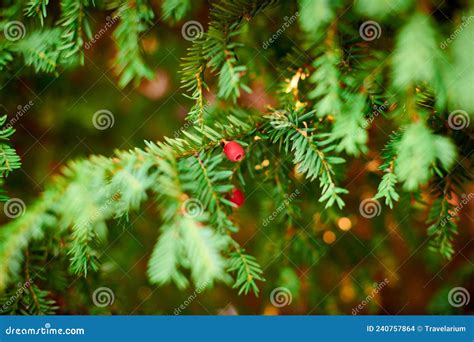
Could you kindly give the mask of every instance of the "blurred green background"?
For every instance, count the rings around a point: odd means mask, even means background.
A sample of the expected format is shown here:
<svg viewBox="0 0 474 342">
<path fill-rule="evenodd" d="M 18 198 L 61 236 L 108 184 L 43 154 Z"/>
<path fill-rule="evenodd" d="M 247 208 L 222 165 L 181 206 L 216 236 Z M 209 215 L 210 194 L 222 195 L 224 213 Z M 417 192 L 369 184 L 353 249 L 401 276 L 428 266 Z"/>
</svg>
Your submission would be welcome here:
<svg viewBox="0 0 474 342">
<path fill-rule="evenodd" d="M 222 284 L 196 295 L 195 289 L 179 291 L 173 286 L 158 288 L 150 285 L 146 277 L 147 262 L 158 235 L 159 224 L 153 198 L 144 204 L 142 212 L 130 215 L 129 221 L 110 222 L 110 244 L 103 252 L 101 273 L 90 275 L 114 290 L 116 303 L 106 312 L 125 314 L 173 314 L 180 305 L 192 297 L 182 314 L 350 314 L 365 296 L 374 295 L 360 313 L 385 314 L 474 313 L 474 300 L 460 310 L 446 304 L 446 295 L 453 286 L 463 286 L 474 294 L 474 247 L 473 202 L 465 207 L 459 226 L 463 232 L 456 242 L 456 249 L 460 251 L 450 263 L 414 243 L 426 235 L 422 215 L 410 197 L 403 198 L 399 205 L 405 207 L 411 219 L 404 222 L 390 213 L 369 221 L 355 216 L 362 194 L 372 192 L 378 181 L 369 157 L 350 161 L 346 184 L 357 194 L 349 199 L 343 219 L 335 216 L 323 222 L 318 212 L 301 220 L 305 230 L 293 229 L 272 231 L 271 225 L 261 228 L 261 218 L 275 206 L 266 196 L 259 196 L 260 192 L 273 193 L 270 186 L 259 188 L 249 180 L 245 191 L 249 194 L 246 205 L 236 214 L 242 228 L 237 239 L 241 242 L 250 241 L 245 248 L 257 257 L 264 269 L 267 283 L 260 283 L 263 290 L 258 298 L 252 295 L 237 295 L 236 291 Z M 32 105 L 14 125 L 17 131 L 12 141 L 22 158 L 23 168 L 9 177 L 7 186 L 10 196 L 21 198 L 27 203 L 38 197 L 51 177 L 58 173 L 67 161 L 95 154 L 111 156 L 114 149 L 131 149 L 144 146 L 144 140 L 158 141 L 164 136 L 172 136 L 184 123 L 184 117 L 192 104 L 180 88 L 179 63 L 190 43 L 181 38 L 181 24 L 172 25 L 159 21 L 142 39 L 149 64 L 156 73 L 156 79 L 119 90 L 111 62 L 115 52 L 110 31 L 86 51 L 85 66 L 71 70 L 63 70 L 57 75 L 37 75 L 28 69 L 10 77 L 1 87 L 1 109 L 12 117 L 32 100 Z M 277 41 L 278 48 L 264 51 L 254 42 L 267 40 L 267 33 L 281 25 L 283 14 L 273 8 L 247 26 L 245 40 L 251 43 L 240 53 L 253 55 L 258 48 L 260 55 L 250 63 L 256 63 L 262 74 L 250 76 L 259 79 L 251 84 L 254 92 L 242 100 L 244 105 L 259 109 L 275 102 L 272 94 L 276 89 L 271 77 L 277 71 L 267 59 L 283 57 L 292 47 L 284 35 Z M 91 307 L 89 295 L 94 289 L 87 280 L 80 279 L 68 285 L 66 295 L 56 295 L 60 314 L 104 313 L 104 309 Z M 293 289 L 293 305 L 278 309 L 271 305 L 268 297 L 277 284 Z M 114 114 L 114 126 L 105 130 L 97 130 L 93 124 L 93 114 L 100 110 L 107 110 Z M 293 252 L 299 255 L 310 254 L 319 256 L 319 263 L 316 268 L 306 264 L 303 256 L 299 265 L 285 255 Z M 207 21 L 208 5 L 202 2 L 193 10 L 193 20 Z M 300 198 L 302 208 L 311 211 L 311 202 L 315 200 L 310 191 Z M 91 13 L 90 22 L 97 28 L 105 21 L 105 13 Z M 374 282 L 386 280 L 380 293 L 374 294 Z M 357 177 L 363 168 L 368 168 L 366 177 Z M 276 245 L 272 241 L 282 239 L 282 245 Z M 474 191 L 472 184 L 467 192 Z M 289 169 L 288 177 L 294 176 Z M 444 8 L 449 12 L 448 3 Z"/>
</svg>

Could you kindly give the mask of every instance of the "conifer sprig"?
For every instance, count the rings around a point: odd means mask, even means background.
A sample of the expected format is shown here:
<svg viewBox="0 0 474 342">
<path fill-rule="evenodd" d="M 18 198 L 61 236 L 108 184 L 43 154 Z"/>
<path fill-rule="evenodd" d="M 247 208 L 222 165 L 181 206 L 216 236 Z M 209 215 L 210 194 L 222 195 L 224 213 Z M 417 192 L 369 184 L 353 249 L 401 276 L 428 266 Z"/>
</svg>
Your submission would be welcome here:
<svg viewBox="0 0 474 342">
<path fill-rule="evenodd" d="M 303 109 L 299 110 L 286 112 L 276 110 L 273 114 L 266 117 L 269 121 L 268 128 L 270 139 L 275 143 L 279 143 L 287 153 L 291 151 L 294 156 L 293 162 L 297 167 L 297 172 L 305 174 L 308 179 L 312 180 L 319 178 L 320 187 L 322 192 L 319 201 L 326 202 L 326 209 L 336 203 L 341 210 L 345 203 L 339 195 L 348 193 L 347 190 L 336 185 L 334 166 L 345 162 L 343 158 L 329 155 L 336 147 L 328 141 L 317 141 L 318 135 L 313 133 L 316 131 L 304 120 L 310 120 L 314 115 L 314 110 L 303 114 Z"/>
<path fill-rule="evenodd" d="M 69 256 L 71 272 L 85 276 L 91 271 L 97 270 L 100 264 L 100 247 L 107 238 L 107 220 L 125 215 L 139 207 L 148 197 L 150 192 L 159 194 L 164 224 L 161 237 L 152 256 L 148 273 L 151 280 L 158 284 L 164 284 L 172 280 L 181 288 L 189 284 L 178 271 L 168 267 L 169 272 L 162 272 L 157 255 L 163 255 L 163 250 L 175 250 L 175 257 L 183 257 L 196 263 L 190 265 L 181 258 L 180 265 L 191 269 L 193 282 L 198 286 L 210 286 L 217 280 L 228 282 L 230 278 L 225 271 L 227 263 L 223 251 L 230 241 L 226 231 L 237 229 L 227 217 L 224 207 L 221 213 L 210 212 L 214 205 L 231 207 L 222 191 L 231 188 L 230 184 L 220 183 L 230 175 L 215 167 L 222 159 L 218 153 L 203 164 L 208 176 L 200 179 L 206 181 L 196 183 L 195 178 L 189 176 L 189 163 L 193 164 L 200 151 L 212 151 L 221 144 L 223 139 L 232 139 L 252 132 L 253 127 L 234 116 L 228 116 L 228 124 L 218 123 L 202 128 L 196 127 L 193 132 L 182 132 L 185 138 L 167 138 L 165 143 L 148 143 L 146 151 L 137 149 L 129 152 L 117 152 L 114 158 L 94 156 L 87 160 L 69 163 L 63 170 L 63 176 L 55 181 L 38 202 L 28 208 L 24 215 L 8 224 L 1 230 L 0 249 L 0 290 L 4 288 L 20 270 L 25 249 L 34 240 L 44 238 L 45 230 L 68 241 L 66 250 Z M 198 215 L 182 213 L 186 200 L 199 195 L 202 200 Z M 187 244 L 173 247 L 166 243 L 173 243 L 170 236 L 180 236 Z M 212 186 L 201 194 L 197 191 Z M 203 196 L 206 192 L 215 198 Z M 199 162 L 193 166 L 203 168 Z M 58 197 L 63 199 L 58 204 Z"/>
<path fill-rule="evenodd" d="M 58 23 L 64 31 L 61 36 L 62 44 L 58 49 L 63 52 L 63 58 L 67 60 L 72 56 L 76 56 L 79 60 L 80 65 L 84 65 L 84 56 L 83 47 L 85 34 L 90 39 L 92 35 L 86 15 L 85 11 L 85 7 L 90 5 L 89 0 L 61 0 L 61 18 Z"/>
<path fill-rule="evenodd" d="M 115 30 L 113 34 L 118 48 L 117 55 L 115 60 L 116 66 L 115 70 L 119 76 L 119 86 L 124 87 L 132 81 L 138 82 L 143 78 L 153 79 L 154 75 L 149 67 L 145 62 L 141 50 L 141 36 L 150 26 L 151 21 L 154 17 L 154 13 L 150 7 L 147 0 L 137 0 L 131 2 L 127 1 L 123 1 L 116 14 L 120 18 L 120 22 Z"/>
<path fill-rule="evenodd" d="M 216 0 L 211 2 L 207 29 L 193 41 L 181 65 L 182 86 L 194 103 L 186 118 L 195 125 L 157 143 L 146 142 L 146 148 L 116 152 L 112 158 L 97 156 L 68 163 L 36 202 L 29 205 L 25 213 L 0 229 L 0 292 L 12 289 L 11 284 L 24 278 L 44 279 L 44 260 L 32 257 L 38 244 L 55 253 L 51 261 L 66 265 L 71 277 L 86 276 L 101 270 L 102 249 L 108 238 L 108 225 L 113 218 L 125 220 L 151 199 L 157 203 L 156 228 L 158 238 L 149 260 L 147 272 L 150 282 L 160 286 L 172 283 L 181 289 L 192 285 L 205 289 L 218 282 L 233 284 L 240 294 L 252 292 L 257 295 L 264 276 L 258 259 L 247 253 L 233 238 L 240 229 L 229 194 L 234 188 L 244 185 L 246 177 L 272 187 L 272 208 L 276 198 L 285 212 L 285 224 L 275 224 L 278 235 L 284 225 L 288 236 L 293 236 L 300 210 L 314 210 L 285 201 L 295 178 L 316 181 L 321 193 L 316 212 L 333 220 L 338 211 L 321 209 L 344 208 L 347 190 L 341 186 L 342 173 L 358 166 L 351 157 L 379 155 L 374 148 L 380 139 L 371 122 L 376 120 L 396 131 L 388 140 L 382 154 L 381 176 L 375 199 L 384 199 L 386 205 L 394 210 L 414 199 L 429 197 L 428 234 L 432 237 L 431 248 L 448 258 L 455 254 L 454 237 L 460 230 L 452 213 L 468 179 L 457 162 L 472 157 L 470 144 L 457 139 L 458 127 L 454 127 L 449 109 L 462 107 L 468 125 L 474 108 L 472 93 L 472 26 L 464 27 L 446 54 L 438 46 L 438 32 L 443 28 L 419 10 L 408 13 L 410 1 L 401 1 L 390 8 L 382 4 L 370 6 L 369 14 L 382 21 L 394 13 L 403 13 L 401 26 L 394 35 L 383 34 L 385 39 L 377 44 L 355 31 L 353 21 L 365 18 L 360 9 L 368 4 L 365 0 L 343 9 L 345 1 L 303 0 L 295 4 L 279 3 L 287 9 L 299 9 L 299 22 L 302 35 L 289 39 L 297 41 L 298 48 L 285 48 L 284 36 L 269 50 L 259 52 L 268 60 L 275 59 L 276 68 L 265 75 L 281 74 L 266 91 L 282 110 L 256 112 L 246 109 L 242 92 L 251 92 L 250 83 L 266 67 L 250 58 L 243 42 L 260 44 L 260 35 L 249 26 L 268 22 L 253 18 L 280 2 L 272 0 Z M 20 39 L 1 39 L 0 44 L 0 69 L 8 75 L 18 64 L 29 66 L 36 72 L 58 74 L 64 68 L 84 64 L 83 43 L 97 28 L 88 26 L 85 10 L 99 10 L 104 6 L 120 19 L 112 34 L 116 43 L 115 68 L 121 87 L 156 75 L 146 62 L 140 39 L 155 25 L 157 6 L 146 0 L 96 2 L 87 0 L 61 0 L 58 14 L 48 0 L 30 0 L 11 5 L 0 12 L 0 30 L 24 13 L 28 30 L 20 33 Z M 40 285 L 35 283 L 13 306 L 12 313 L 44 314 L 54 312 L 55 305 Z M 0 132 L 0 183 L 12 171 L 20 167 L 19 157 L 7 141 L 14 130 L 7 128 Z M 196 3 L 189 1 L 163 0 L 160 5 L 166 23 L 176 24 L 194 10 Z M 222 156 L 222 145 L 229 140 L 237 141 L 247 148 L 243 162 L 232 164 Z M 314 243 L 297 234 L 290 247 L 298 250 L 296 258 L 316 263 Z M 371 101 L 392 98 L 389 115 L 372 114 Z M 263 169 L 280 163 L 295 165 L 295 174 L 288 174 L 284 168 Z M 218 99 L 210 106 L 208 92 Z M 273 84 L 278 84 L 279 96 L 273 93 Z M 438 189 L 427 196 L 426 187 Z"/>
<path fill-rule="evenodd" d="M 50 0 L 29 0 L 26 5 L 24 11 L 26 16 L 28 17 L 32 17 L 37 16 L 40 21 L 42 27 L 44 24 L 44 20 L 47 16 L 47 8 L 49 1 Z"/>
<path fill-rule="evenodd" d="M 6 177 L 13 171 L 21 167 L 21 161 L 15 149 L 11 145 L 8 141 L 11 136 L 16 132 L 11 126 L 5 127 L 7 116 L 5 115 L 0 117 L 0 202 L 4 202 L 9 199 L 2 188 Z"/>
<path fill-rule="evenodd" d="M 258 297 L 259 289 L 256 281 L 266 281 L 263 277 L 263 272 L 255 257 L 245 254 L 245 250 L 241 249 L 238 249 L 234 252 L 230 254 L 231 258 L 228 270 L 230 272 L 236 272 L 236 280 L 232 288 L 239 288 L 239 294 L 248 294 L 250 290 Z"/>
</svg>

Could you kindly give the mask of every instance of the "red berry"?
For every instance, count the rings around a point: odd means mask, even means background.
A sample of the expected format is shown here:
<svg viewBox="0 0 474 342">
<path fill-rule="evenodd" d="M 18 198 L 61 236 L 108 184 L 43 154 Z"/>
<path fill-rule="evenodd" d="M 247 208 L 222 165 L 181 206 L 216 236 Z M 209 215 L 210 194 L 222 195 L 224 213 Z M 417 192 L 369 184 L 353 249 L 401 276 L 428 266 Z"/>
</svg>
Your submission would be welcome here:
<svg viewBox="0 0 474 342">
<path fill-rule="evenodd" d="M 231 161 L 235 162 L 239 161 L 243 158 L 245 153 L 244 150 L 240 144 L 234 141 L 230 141 L 225 144 L 224 148 L 224 152 L 227 158 Z"/>
<path fill-rule="evenodd" d="M 239 189 L 235 188 L 234 188 L 230 197 L 230 201 L 236 205 L 238 207 L 242 206 L 243 205 L 245 201 L 245 197 L 244 195 Z"/>
</svg>

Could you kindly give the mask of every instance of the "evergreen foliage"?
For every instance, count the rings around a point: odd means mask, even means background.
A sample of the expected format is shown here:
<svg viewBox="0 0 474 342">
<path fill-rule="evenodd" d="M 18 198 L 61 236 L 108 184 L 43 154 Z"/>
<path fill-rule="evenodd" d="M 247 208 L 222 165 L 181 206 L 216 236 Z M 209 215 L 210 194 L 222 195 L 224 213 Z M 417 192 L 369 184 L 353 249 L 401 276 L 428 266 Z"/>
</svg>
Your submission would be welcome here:
<svg viewBox="0 0 474 342">
<path fill-rule="evenodd" d="M 149 28 L 151 22 L 154 17 L 154 13 L 149 6 L 147 0 L 139 0 L 135 2 L 130 2 L 124 1 L 117 11 L 116 16 L 120 17 L 120 22 L 113 34 L 118 48 L 118 52 L 115 61 L 116 67 L 116 71 L 120 78 L 118 83 L 121 87 L 125 87 L 129 83 L 134 80 L 137 82 L 144 77 L 149 78 L 153 78 L 153 73 L 143 60 L 140 44 L 141 35 Z"/>
<path fill-rule="evenodd" d="M 178 21 L 182 19 L 187 15 L 191 8 L 191 0 L 164 0 L 161 6 L 164 19 L 169 19 L 174 21 Z"/>
<path fill-rule="evenodd" d="M 271 127 L 269 136 L 274 143 L 278 142 L 283 146 L 286 152 L 292 151 L 294 155 L 294 162 L 297 166 L 297 172 L 305 174 L 308 179 L 312 180 L 319 178 L 321 190 L 321 196 L 318 202 L 323 202 L 327 201 L 326 208 L 332 206 L 335 202 L 340 209 L 344 206 L 344 202 L 339 194 L 347 193 L 347 190 L 337 186 L 335 180 L 335 176 L 334 165 L 343 163 L 344 159 L 334 156 L 326 155 L 335 149 L 335 145 L 329 145 L 327 140 L 319 142 L 317 140 L 318 136 L 310 135 L 316 129 L 305 127 L 304 120 L 314 117 L 314 111 L 302 115 L 302 110 L 299 111 L 291 112 L 287 115 L 281 112 L 276 112 L 269 117 Z M 328 145 L 324 148 L 319 147 L 324 145 Z"/>
<path fill-rule="evenodd" d="M 182 290 L 187 287 L 208 288 L 222 282 L 236 289 L 239 294 L 259 294 L 267 277 L 255 252 L 240 242 L 236 233 L 245 229 L 235 215 L 236 205 L 229 200 L 229 193 L 251 179 L 271 187 L 276 210 L 283 205 L 285 213 L 275 225 L 278 234 L 294 234 L 290 249 L 306 265 L 316 263 L 323 252 L 299 230 L 294 233 L 302 210 L 313 213 L 315 208 L 328 223 L 341 215 L 351 193 L 347 170 L 359 160 L 375 160 L 378 188 L 374 198 L 382 199 L 393 212 L 403 212 L 412 199 L 423 209 L 427 218 L 431 249 L 449 259 L 455 254 L 455 234 L 463 234 L 451 214 L 456 206 L 453 198 L 462 196 L 469 178 L 462 166 L 472 167 L 472 148 L 472 131 L 450 129 L 448 114 L 459 107 L 466 111 L 468 120 L 474 118 L 472 50 L 460 44 L 472 46 L 472 25 L 460 34 L 448 53 L 438 47 L 440 28 L 422 8 L 414 10 L 414 1 L 357 1 L 353 9 L 346 1 L 304 0 L 289 4 L 274 0 L 217 0 L 211 2 L 207 29 L 194 39 L 183 57 L 180 70 L 182 87 L 192 103 L 186 119 L 190 125 L 158 142 L 146 142 L 146 148 L 115 152 L 112 157 L 96 156 L 69 162 L 50 183 L 41 197 L 29 205 L 24 215 L 8 222 L 0 230 L 0 294 L 16 300 L 7 313 L 48 314 L 57 309 L 48 289 L 64 291 L 61 286 L 39 287 L 47 282 L 42 266 L 46 257 L 68 269 L 67 278 L 92 277 L 101 270 L 102 249 L 108 238 L 110 220 L 127 220 L 147 202 L 156 201 L 156 226 L 159 237 L 148 260 L 147 276 L 152 284 L 162 286 L 172 283 Z M 0 44 L 0 69 L 12 74 L 25 65 L 40 73 L 54 73 L 86 63 L 83 44 L 98 29 L 88 21 L 86 11 L 106 10 L 120 19 L 111 36 L 116 44 L 114 66 L 121 88 L 155 76 L 140 42 L 160 16 L 174 25 L 189 16 L 196 4 L 190 1 L 163 0 L 159 9 L 147 0 L 113 1 L 61 0 L 59 14 L 52 12 L 49 0 L 30 0 L 22 5 L 12 4 L 1 11 L 0 28 L 19 18 L 28 22 L 26 36 L 17 40 L 1 39 Z M 300 12 L 298 23 L 286 33 L 301 43 L 301 49 L 285 50 L 285 58 L 272 51 L 262 55 L 276 60 L 277 67 L 269 89 L 278 102 L 262 112 L 245 107 L 243 94 L 251 93 L 262 67 L 248 59 L 251 44 L 263 40 L 258 32 L 249 32 L 262 15 L 278 5 Z M 351 23 L 372 16 L 389 25 L 390 18 L 400 13 L 406 18 L 392 39 L 389 33 L 383 33 L 387 41 L 379 46 L 363 40 Z M 10 127 L 0 130 L 0 186 L 10 172 L 20 167 L 20 159 L 7 140 L 15 131 Z M 222 147 L 226 141 L 237 141 L 246 149 L 244 161 L 234 164 L 224 158 Z M 305 189 L 312 207 L 299 205 L 285 198 L 297 185 Z M 15 283 L 35 280 L 21 295 L 15 295 Z M 254 166 L 270 158 L 274 169 L 262 172 Z M 378 132 L 380 120 L 393 132 L 389 137 Z M 387 103 L 386 111 L 373 112 L 373 104 Z M 42 254 L 37 252 L 43 241 L 47 251 Z M 459 72 L 459 78 L 451 79 L 451 71 Z M 385 147 L 379 149 L 376 145 L 381 139 Z M 0 126 L 4 126 L 7 117 L 1 117 Z M 0 201 L 8 200 L 2 193 Z"/>
<path fill-rule="evenodd" d="M 29 0 L 24 10 L 26 16 L 28 17 L 32 17 L 36 16 L 40 19 L 41 25 L 44 25 L 44 20 L 47 16 L 47 6 L 49 2 L 49 0 Z"/>
<path fill-rule="evenodd" d="M 3 190 L 3 186 L 5 179 L 12 171 L 21 167 L 21 163 L 20 158 L 13 147 L 7 142 L 11 136 L 15 131 L 11 126 L 5 127 L 7 116 L 5 115 L 0 118 L 0 202 L 5 202 L 8 198 Z"/>
<path fill-rule="evenodd" d="M 85 7 L 89 5 L 89 0 L 63 0 L 61 3 L 61 18 L 58 23 L 63 30 L 61 37 L 62 41 L 62 46 L 58 49 L 63 52 L 63 57 L 67 59 L 78 54 L 79 62 L 82 66 L 84 63 L 84 57 L 82 48 L 84 43 L 83 31 L 87 34 L 89 39 L 91 38 L 91 31 L 85 13 Z M 46 8 L 44 4 L 42 8 Z"/>
</svg>

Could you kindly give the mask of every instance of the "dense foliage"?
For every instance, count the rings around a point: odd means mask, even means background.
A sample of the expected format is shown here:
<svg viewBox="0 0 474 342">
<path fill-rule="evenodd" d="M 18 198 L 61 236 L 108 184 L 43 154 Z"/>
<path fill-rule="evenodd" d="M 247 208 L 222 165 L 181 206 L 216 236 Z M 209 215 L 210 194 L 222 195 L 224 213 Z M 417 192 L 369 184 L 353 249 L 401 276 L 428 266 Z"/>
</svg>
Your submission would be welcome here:
<svg viewBox="0 0 474 342">
<path fill-rule="evenodd" d="M 32 314 L 74 311 L 57 299 L 76 291 L 88 294 L 101 284 L 98 275 L 108 273 L 101 261 L 102 252 L 117 233 L 109 228 L 113 220 L 124 222 L 153 204 L 158 240 L 149 254 L 146 273 L 151 285 L 207 289 L 226 283 L 240 295 L 265 295 L 265 304 L 272 289 L 284 286 L 296 301 L 303 293 L 312 298 L 295 312 L 324 313 L 348 312 L 347 303 L 365 298 L 368 285 L 385 278 L 396 284 L 399 269 L 419 250 L 431 249 L 421 259 L 439 267 L 458 255 L 457 238 L 472 236 L 472 229 L 458 226 L 460 209 L 472 199 L 472 129 L 469 124 L 474 112 L 473 13 L 466 0 L 454 6 L 428 0 L 338 1 L 217 0 L 208 5 L 188 0 L 147 1 L 61 0 L 59 6 L 47 0 L 7 1 L 1 10 L 0 68 L 5 82 L 18 73 L 59 74 L 88 65 L 88 49 L 99 40 L 112 39 L 115 52 L 111 60 L 118 87 L 127 89 L 156 76 L 152 64 L 147 61 L 144 37 L 154 26 L 172 32 L 187 49 L 179 70 L 184 95 L 192 101 L 184 125 L 170 138 L 145 143 L 147 147 L 116 151 L 112 157 L 97 155 L 68 162 L 40 196 L 0 229 L 0 290 L 10 302 L 7 312 Z M 410 252 L 395 265 L 385 239 L 394 234 L 404 237 Z M 9 144 L 2 143 L 1 179 L 20 166 L 19 158 Z M 341 304 L 322 279 L 328 267 L 345 274 L 342 280 Z M 238 213 L 242 210 L 229 197 L 234 189 L 244 189 L 254 219 L 251 224 Z M 245 156 L 241 162 L 228 161 L 222 151 L 228 140 L 244 146 Z M 436 304 L 447 290 L 442 285 L 433 297 L 433 311 L 450 313 L 454 309 Z M 258 233 L 258 243 L 247 245 L 253 234 L 240 234 L 249 229 Z M 366 239 L 355 227 L 374 226 Z M 460 279 L 469 278 L 473 270 L 460 267 Z M 0 133 L 3 142 L 14 132 L 11 126 Z M 16 284 L 29 283 L 18 296 Z M 128 313 L 119 307 L 110 311 Z M 440 37 L 453 37 L 443 42 Z"/>
</svg>

